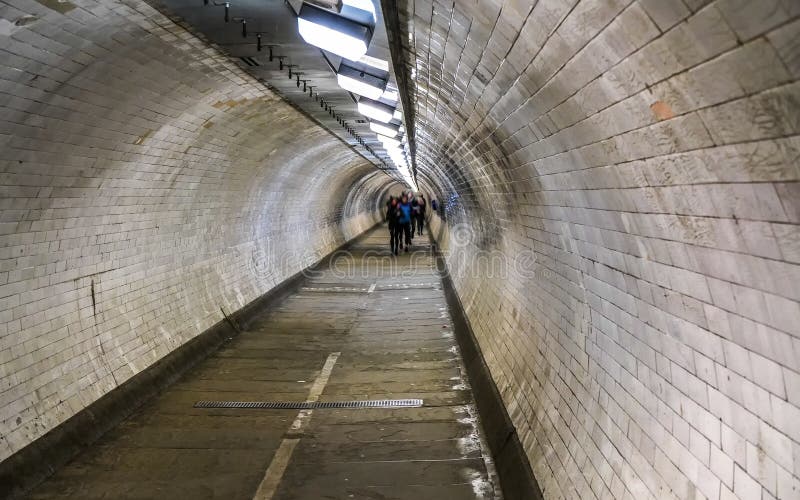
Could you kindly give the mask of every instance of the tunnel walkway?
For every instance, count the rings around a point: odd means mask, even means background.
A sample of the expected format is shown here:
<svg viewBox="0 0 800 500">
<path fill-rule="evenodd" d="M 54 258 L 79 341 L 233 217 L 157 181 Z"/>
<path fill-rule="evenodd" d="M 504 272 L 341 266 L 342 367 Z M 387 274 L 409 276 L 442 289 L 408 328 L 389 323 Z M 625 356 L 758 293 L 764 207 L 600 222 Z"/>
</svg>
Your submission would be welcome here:
<svg viewBox="0 0 800 500">
<path fill-rule="evenodd" d="M 32 492 L 32 498 L 107 498 L 346 499 L 497 499 L 483 454 L 471 395 L 462 369 L 441 284 L 426 235 L 415 239 L 414 252 L 395 258 L 389 255 L 387 229 L 380 226 L 360 238 L 346 251 L 319 268 L 298 291 L 264 314 L 216 353 Z M 415 408 L 328 409 L 304 410 L 194 408 L 197 401 L 307 401 L 319 395 L 319 402 L 422 398 L 424 406 Z"/>
</svg>

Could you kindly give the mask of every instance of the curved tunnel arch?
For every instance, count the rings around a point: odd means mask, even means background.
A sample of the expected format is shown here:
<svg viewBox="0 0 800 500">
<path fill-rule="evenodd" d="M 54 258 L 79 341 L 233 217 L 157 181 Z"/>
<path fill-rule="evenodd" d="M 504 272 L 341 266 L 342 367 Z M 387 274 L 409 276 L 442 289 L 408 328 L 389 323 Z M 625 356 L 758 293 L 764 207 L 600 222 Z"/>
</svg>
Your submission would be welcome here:
<svg viewBox="0 0 800 500">
<path fill-rule="evenodd" d="M 419 186 L 444 207 L 430 221 L 468 318 L 546 498 L 668 498 L 748 496 L 750 489 L 781 499 L 797 494 L 800 474 L 800 350 L 798 118 L 797 8 L 784 2 L 762 10 L 740 1 L 600 1 L 475 3 L 397 2 L 415 43 L 402 53 L 417 75 L 409 91 L 414 108 Z M 1 461 L 207 328 L 380 221 L 384 197 L 402 187 L 201 41 L 141 1 L 63 15 L 33 0 L 20 0 L 8 15 L 34 17 L 11 30 L 0 75 L 4 114 L 0 120 L 0 355 L 13 361 L 13 374 L 2 377 Z M 475 267 L 499 255 L 506 269 Z"/>
<path fill-rule="evenodd" d="M 143 3 L 131 3 L 97 16 L 69 17 L 27 1 L 31 22 L 12 35 L 21 38 L 5 48 L 3 77 L 8 99 L 3 117 L 2 162 L 2 337 L 0 352 L 16 359 L 14 376 L 3 375 L 1 458 L 6 458 L 182 344 L 380 221 L 383 192 L 395 183 L 321 127 L 296 111 L 214 50 Z M 33 36 L 46 41 L 21 50 Z"/>
<path fill-rule="evenodd" d="M 397 37 L 410 42 L 403 62 L 415 72 L 409 99 L 415 104 L 417 166 L 446 202 L 447 221 L 432 220 L 463 306 L 546 498 L 656 498 L 725 497 L 792 496 L 798 491 L 797 460 L 785 452 L 797 448 L 800 436 L 773 413 L 775 405 L 796 415 L 800 387 L 794 384 L 800 370 L 798 264 L 793 241 L 798 230 L 798 120 L 797 51 L 783 41 L 798 34 L 798 8 L 742 2 L 504 2 L 488 5 L 457 0 L 453 2 L 398 2 L 405 31 Z M 759 449 L 787 482 L 783 488 L 763 477 L 743 448 Z M 506 259 L 509 272 L 502 276 L 475 270 L 477 263 L 499 253 Z M 519 256 L 529 254 L 534 267 L 514 268 Z"/>
</svg>

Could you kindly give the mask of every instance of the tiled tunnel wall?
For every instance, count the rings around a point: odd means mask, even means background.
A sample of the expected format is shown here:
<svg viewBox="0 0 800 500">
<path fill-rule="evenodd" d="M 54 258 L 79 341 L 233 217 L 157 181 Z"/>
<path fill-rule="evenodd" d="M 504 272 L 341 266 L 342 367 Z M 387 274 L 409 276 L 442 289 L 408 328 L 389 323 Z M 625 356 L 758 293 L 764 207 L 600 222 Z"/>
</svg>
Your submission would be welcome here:
<svg viewBox="0 0 800 500">
<path fill-rule="evenodd" d="M 800 94 L 800 2 L 789 0 L 620 0 L 456 1 L 399 0 L 407 65 L 413 78 L 410 96 L 415 105 L 419 169 L 446 207 L 446 225 L 435 217 L 433 223 L 463 305 L 546 498 L 676 498 L 743 499 L 800 498 Z"/>
<path fill-rule="evenodd" d="M 180 345 L 232 313 L 378 221 L 378 200 L 390 180 L 328 133 L 305 118 L 214 50 L 140 1 L 0 1 L 0 327 L 0 460 L 4 459 Z"/>
</svg>

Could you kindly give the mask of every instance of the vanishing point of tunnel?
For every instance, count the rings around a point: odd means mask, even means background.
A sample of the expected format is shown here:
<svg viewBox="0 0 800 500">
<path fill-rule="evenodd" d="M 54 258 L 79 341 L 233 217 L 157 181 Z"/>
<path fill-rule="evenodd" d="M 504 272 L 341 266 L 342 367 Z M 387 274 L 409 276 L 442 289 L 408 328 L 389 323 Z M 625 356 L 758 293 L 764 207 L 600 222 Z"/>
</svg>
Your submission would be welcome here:
<svg viewBox="0 0 800 500">
<path fill-rule="evenodd" d="M 465 500 L 615 499 L 800 500 L 800 0 L 0 0 L 0 499 Z"/>
</svg>

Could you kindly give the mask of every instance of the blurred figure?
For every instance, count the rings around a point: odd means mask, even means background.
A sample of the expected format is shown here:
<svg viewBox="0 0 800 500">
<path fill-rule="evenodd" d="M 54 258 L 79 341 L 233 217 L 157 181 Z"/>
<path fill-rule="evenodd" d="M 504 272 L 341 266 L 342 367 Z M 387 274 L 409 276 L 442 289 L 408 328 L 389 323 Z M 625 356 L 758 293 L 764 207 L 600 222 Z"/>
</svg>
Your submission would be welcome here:
<svg viewBox="0 0 800 500">
<path fill-rule="evenodd" d="M 416 226 L 418 235 L 422 235 L 424 227 L 424 223 L 426 212 L 426 201 L 424 195 L 420 194 L 417 200 L 417 210 L 416 215 L 417 219 Z"/>
<path fill-rule="evenodd" d="M 411 234 L 412 240 L 416 232 L 416 228 L 418 224 L 418 220 L 419 210 L 418 200 L 414 194 L 410 194 L 409 200 L 411 207 L 412 214 L 411 225 Z"/>
<path fill-rule="evenodd" d="M 391 196 L 387 204 L 386 218 L 388 223 L 390 234 L 390 247 L 393 255 L 397 255 L 399 252 L 400 241 L 401 237 L 399 223 L 399 212 L 398 201 L 396 197 Z"/>
<path fill-rule="evenodd" d="M 405 236 L 405 251 L 408 252 L 411 241 L 411 222 L 412 216 L 411 209 L 411 205 L 406 194 L 404 194 L 398 206 L 398 225 L 402 234 L 399 235 L 400 237 Z"/>
</svg>

